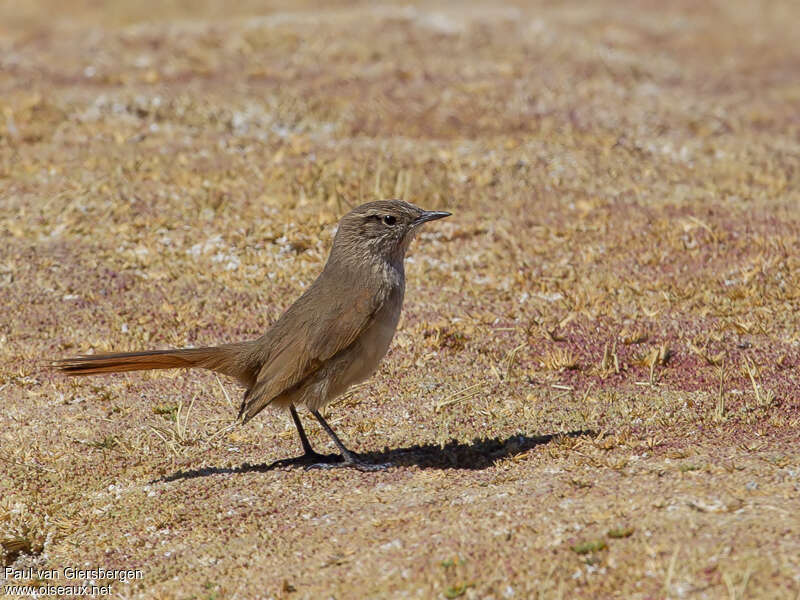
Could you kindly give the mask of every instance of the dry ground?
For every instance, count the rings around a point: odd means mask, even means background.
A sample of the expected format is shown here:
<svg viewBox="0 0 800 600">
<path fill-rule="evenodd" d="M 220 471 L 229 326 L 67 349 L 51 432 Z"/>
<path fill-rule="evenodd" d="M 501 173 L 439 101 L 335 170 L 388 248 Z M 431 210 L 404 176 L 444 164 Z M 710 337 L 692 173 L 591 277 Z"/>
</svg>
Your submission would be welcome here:
<svg viewBox="0 0 800 600">
<path fill-rule="evenodd" d="M 800 593 L 800 453 L 798 449 L 800 338 L 800 4 L 786 1 L 484 4 L 236 3 L 139 0 L 103 10 L 101 2 L 0 2 L 0 387 L 0 536 L 5 564 L 143 569 L 142 580 L 113 584 L 114 598 L 797 598 Z M 387 472 L 268 470 L 265 464 L 300 451 L 289 418 L 267 412 L 247 426 L 230 429 L 241 390 L 206 373 L 166 372 L 71 380 L 47 370 L 46 360 L 76 353 L 218 343 L 258 336 L 320 271 L 337 217 L 361 200 L 399 196 L 455 215 L 428 228 L 411 250 L 406 310 L 391 352 L 375 376 L 327 412 L 343 437 L 360 452 L 398 465 Z M 333 450 L 324 435 L 310 423 L 314 445 Z"/>
</svg>

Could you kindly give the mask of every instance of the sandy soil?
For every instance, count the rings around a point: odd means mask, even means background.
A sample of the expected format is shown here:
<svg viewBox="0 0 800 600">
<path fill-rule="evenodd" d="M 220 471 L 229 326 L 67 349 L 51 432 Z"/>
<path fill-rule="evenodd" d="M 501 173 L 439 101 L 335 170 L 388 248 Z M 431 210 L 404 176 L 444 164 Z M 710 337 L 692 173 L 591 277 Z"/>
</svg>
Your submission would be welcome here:
<svg viewBox="0 0 800 600">
<path fill-rule="evenodd" d="M 210 2 L 141 0 L 107 9 L 88 1 L 0 3 L 0 429 L 0 547 L 8 567 L 141 569 L 140 579 L 109 582 L 117 598 L 798 598 L 800 591 L 800 479 L 798 367 L 800 363 L 800 5 L 792 1 L 466 4 L 241 2 L 230 8 Z M 205 372 L 143 373 L 73 380 L 51 372 L 47 361 L 76 353 L 213 344 L 258 336 L 322 268 L 337 219 L 355 203 L 398 196 L 455 215 L 430 227 L 411 248 L 405 311 L 392 349 L 376 375 L 326 411 L 333 425 L 355 450 L 397 466 L 382 473 L 269 469 L 270 462 L 300 452 L 290 419 L 282 413 L 264 413 L 245 427 L 231 427 L 242 390 Z M 312 441 L 320 450 L 334 451 L 326 436 L 307 419 Z M 4 584 L 32 581 L 9 574 Z"/>
</svg>

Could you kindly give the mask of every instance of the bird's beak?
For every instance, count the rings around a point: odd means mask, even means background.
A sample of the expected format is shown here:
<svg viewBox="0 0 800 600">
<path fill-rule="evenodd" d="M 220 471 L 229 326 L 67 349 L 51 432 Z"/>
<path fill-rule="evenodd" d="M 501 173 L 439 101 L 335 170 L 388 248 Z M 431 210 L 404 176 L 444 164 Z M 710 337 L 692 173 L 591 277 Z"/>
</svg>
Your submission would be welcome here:
<svg viewBox="0 0 800 600">
<path fill-rule="evenodd" d="M 414 220 L 413 225 L 416 226 L 420 225 L 426 222 L 435 220 L 451 216 L 451 213 L 442 211 L 423 211 L 421 215 L 416 219 Z"/>
</svg>

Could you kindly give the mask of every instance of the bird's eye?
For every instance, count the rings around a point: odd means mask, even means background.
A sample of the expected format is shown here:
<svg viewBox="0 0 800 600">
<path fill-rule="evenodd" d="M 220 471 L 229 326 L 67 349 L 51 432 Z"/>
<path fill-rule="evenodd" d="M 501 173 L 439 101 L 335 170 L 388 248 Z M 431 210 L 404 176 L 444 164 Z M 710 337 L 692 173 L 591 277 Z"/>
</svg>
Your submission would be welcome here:
<svg viewBox="0 0 800 600">
<path fill-rule="evenodd" d="M 382 220 L 385 225 L 390 226 L 391 226 L 395 225 L 396 221 L 396 217 L 392 215 L 385 215 Z"/>
</svg>

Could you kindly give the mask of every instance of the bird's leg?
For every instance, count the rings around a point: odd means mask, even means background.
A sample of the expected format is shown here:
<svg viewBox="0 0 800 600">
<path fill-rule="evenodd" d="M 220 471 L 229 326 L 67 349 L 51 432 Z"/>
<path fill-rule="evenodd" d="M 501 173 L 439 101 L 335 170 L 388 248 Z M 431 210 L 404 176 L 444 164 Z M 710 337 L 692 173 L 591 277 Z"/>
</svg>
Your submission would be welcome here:
<svg viewBox="0 0 800 600">
<path fill-rule="evenodd" d="M 326 432 L 332 439 L 340 450 L 344 459 L 343 462 L 333 463 L 323 463 L 310 465 L 306 468 L 319 468 L 350 467 L 365 471 L 375 471 L 385 469 L 392 465 L 387 463 L 381 464 L 369 463 L 364 461 L 355 453 L 349 450 L 343 443 L 318 411 L 312 409 L 311 412 Z"/>
<path fill-rule="evenodd" d="M 290 404 L 290 413 L 297 430 L 304 452 L 301 456 L 278 460 L 271 464 L 272 468 L 287 466 L 302 465 L 306 466 L 328 464 L 341 461 L 341 457 L 334 455 L 325 455 L 317 453 L 312 447 L 305 432 L 298 414 L 294 406 Z"/>
<path fill-rule="evenodd" d="M 304 453 L 304 458 L 307 457 L 310 462 L 323 462 L 327 457 L 314 451 L 303 428 L 302 423 L 296 410 L 294 405 L 290 405 L 290 412 L 300 438 Z"/>
</svg>

